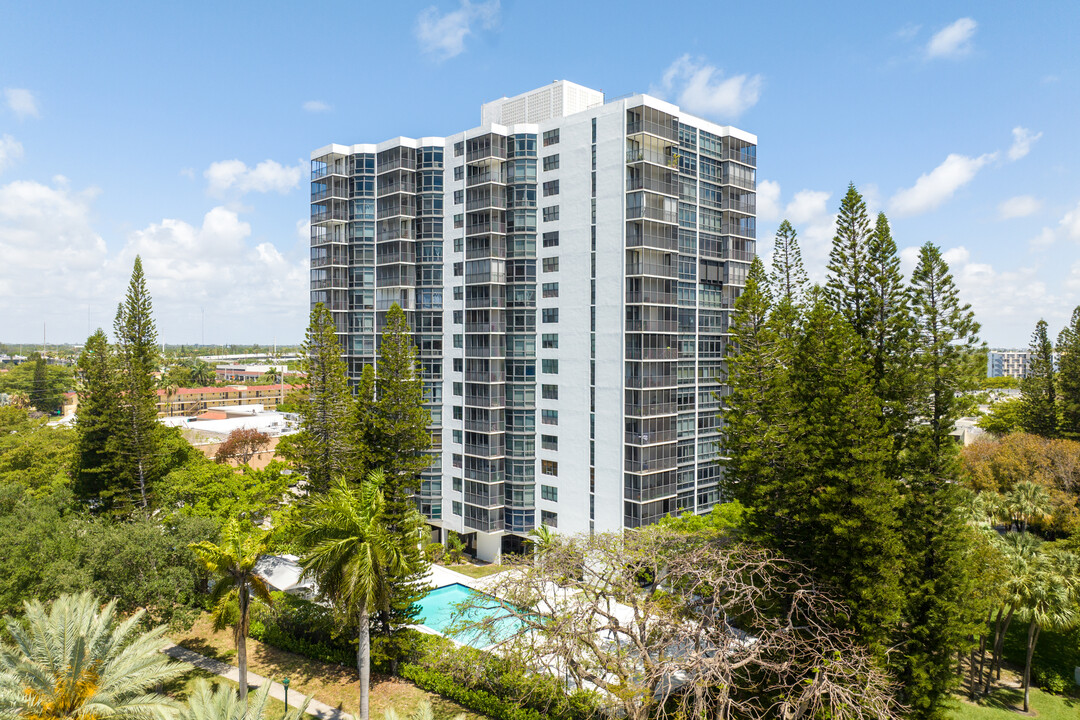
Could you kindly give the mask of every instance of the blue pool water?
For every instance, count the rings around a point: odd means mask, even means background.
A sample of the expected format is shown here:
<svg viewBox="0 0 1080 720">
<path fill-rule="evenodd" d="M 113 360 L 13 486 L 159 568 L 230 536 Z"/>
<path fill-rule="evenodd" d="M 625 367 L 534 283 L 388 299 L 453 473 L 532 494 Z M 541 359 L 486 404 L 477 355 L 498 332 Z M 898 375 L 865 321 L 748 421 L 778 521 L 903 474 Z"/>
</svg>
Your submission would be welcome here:
<svg viewBox="0 0 1080 720">
<path fill-rule="evenodd" d="M 496 600 L 490 596 L 471 589 L 461 584 L 453 584 L 433 590 L 418 602 L 421 609 L 417 619 L 422 624 L 441 634 L 450 636 L 462 643 L 480 648 L 491 644 L 493 640 L 488 633 L 479 633 L 448 635 L 447 630 L 455 620 L 466 619 L 472 621 L 481 619 L 486 616 L 485 606 L 474 607 L 463 613 L 459 608 L 461 603 L 470 600 L 489 598 L 491 604 L 484 604 L 493 612 L 501 616 L 505 611 L 500 609 Z M 498 621 L 495 630 L 496 640 L 508 637 L 520 628 L 520 622 L 510 617 Z"/>
</svg>

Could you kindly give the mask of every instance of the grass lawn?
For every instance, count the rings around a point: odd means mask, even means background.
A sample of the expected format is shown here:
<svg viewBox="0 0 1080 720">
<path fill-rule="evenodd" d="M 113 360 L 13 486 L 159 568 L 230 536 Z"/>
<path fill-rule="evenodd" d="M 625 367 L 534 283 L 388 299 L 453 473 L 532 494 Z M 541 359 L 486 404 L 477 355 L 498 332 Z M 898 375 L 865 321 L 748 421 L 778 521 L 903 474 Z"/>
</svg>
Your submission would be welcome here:
<svg viewBox="0 0 1080 720">
<path fill-rule="evenodd" d="M 1003 688 L 993 692 L 977 704 L 959 700 L 951 715 L 952 720 L 1004 720 L 1024 717 L 1021 711 L 1023 700 L 1022 690 L 1011 688 Z M 1044 693 L 1036 688 L 1032 688 L 1030 695 L 1030 706 L 1036 716 L 1042 720 L 1076 720 L 1080 715 L 1080 699 L 1048 694 Z"/>
<path fill-rule="evenodd" d="M 355 665 L 348 667 L 318 662 L 295 654 L 286 652 L 249 638 L 247 642 L 249 671 L 280 682 L 286 676 L 290 681 L 290 694 L 297 690 L 302 696 L 313 695 L 315 699 L 351 714 L 355 714 L 359 697 Z M 371 717 L 380 718 L 384 710 L 392 708 L 403 714 L 410 713 L 424 698 L 432 701 L 436 720 L 444 720 L 463 712 L 468 720 L 485 720 L 486 716 L 470 712 L 459 705 L 437 695 L 425 691 L 402 679 L 374 675 L 370 697 Z M 210 617 L 204 613 L 189 631 L 170 635 L 175 643 L 195 652 L 235 665 L 236 659 L 231 628 L 215 633 Z"/>
<path fill-rule="evenodd" d="M 239 687 L 237 683 L 218 676 L 208 671 L 187 664 L 189 671 L 180 677 L 165 685 L 164 690 L 165 694 L 183 703 L 194 690 L 196 683 L 201 679 L 205 679 L 213 685 L 223 683 L 235 689 Z M 284 717 L 286 707 L 284 703 L 270 696 L 265 707 L 265 718 L 279 718 Z M 311 715 L 306 713 L 303 717 L 309 720 L 317 720 Z"/>
<path fill-rule="evenodd" d="M 443 563 L 444 567 L 472 578 L 477 579 L 501 572 L 506 569 L 504 566 L 496 564 L 474 564 L 470 562 L 452 565 Z"/>
</svg>

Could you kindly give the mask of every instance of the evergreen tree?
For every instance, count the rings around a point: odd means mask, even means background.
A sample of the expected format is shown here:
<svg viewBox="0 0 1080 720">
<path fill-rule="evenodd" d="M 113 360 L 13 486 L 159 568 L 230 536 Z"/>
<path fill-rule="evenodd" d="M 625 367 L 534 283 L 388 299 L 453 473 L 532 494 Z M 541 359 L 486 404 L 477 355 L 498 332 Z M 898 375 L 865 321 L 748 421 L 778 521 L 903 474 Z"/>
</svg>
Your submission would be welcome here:
<svg viewBox="0 0 1080 720">
<path fill-rule="evenodd" d="M 773 497 L 788 518 L 784 532 L 773 544 L 785 555 L 807 563 L 819 579 L 834 587 L 851 609 L 850 626 L 875 653 L 882 654 L 903 604 L 899 584 L 902 550 L 897 519 L 898 499 L 896 485 L 884 472 L 890 444 L 880 425 L 880 404 L 873 392 L 868 364 L 861 358 L 861 343 L 848 321 L 829 307 L 819 291 L 811 291 L 807 316 L 789 376 L 793 403 L 793 430 L 788 443 L 789 481 Z"/>
<path fill-rule="evenodd" d="M 361 477 L 349 467 L 349 457 L 352 441 L 350 423 L 352 400 L 346 375 L 346 364 L 342 357 L 342 347 L 337 335 L 332 315 L 323 303 L 317 303 L 312 311 L 301 355 L 301 372 L 305 375 L 307 395 L 300 407 L 301 429 L 286 447 L 286 458 L 296 463 L 316 492 L 326 492 L 335 478 Z"/>
<path fill-rule="evenodd" d="M 158 401 L 153 373 L 159 370 L 160 362 L 157 346 L 157 335 L 152 313 L 152 304 L 145 280 L 141 258 L 137 255 L 124 302 L 119 305 L 114 325 L 123 425 L 119 438 L 120 478 L 125 487 L 138 492 L 137 503 L 144 508 L 148 506 L 151 486 L 160 473 L 161 463 L 158 451 L 160 427 L 157 421 Z"/>
<path fill-rule="evenodd" d="M 808 283 L 807 275 L 804 268 L 796 231 L 787 219 L 783 219 L 775 235 L 770 281 L 778 302 L 786 299 L 796 306 L 801 302 Z"/>
<path fill-rule="evenodd" d="M 47 366 L 46 359 L 36 352 L 31 355 L 30 359 L 34 364 L 34 369 L 31 388 L 30 399 L 31 405 L 40 412 L 46 413 L 51 411 L 47 398 L 48 390 Z"/>
<path fill-rule="evenodd" d="M 117 451 L 117 442 L 122 430 L 121 404 L 114 358 L 105 333 L 99 328 L 87 341 L 78 361 L 80 376 L 76 429 L 78 440 L 78 457 L 76 469 L 76 491 L 84 499 L 97 499 L 107 509 L 117 488 L 114 481 L 119 470 L 120 460 Z"/>
<path fill-rule="evenodd" d="M 373 364 L 365 364 L 362 371 L 355 398 L 353 427 L 355 434 L 352 443 L 354 457 L 353 462 L 360 477 L 366 477 L 369 472 L 378 469 L 372 458 L 373 448 L 377 447 L 378 440 L 374 437 L 375 389 L 375 368 Z"/>
<path fill-rule="evenodd" d="M 416 510 L 414 496 L 420 489 L 420 473 L 430 466 L 432 459 L 427 453 L 431 444 L 429 411 L 424 407 L 423 383 L 419 375 L 416 347 L 404 312 L 395 302 L 388 312 L 380 345 L 374 385 L 374 402 L 371 401 L 371 376 L 362 376 L 358 401 L 360 420 L 368 424 L 357 431 L 366 442 L 364 451 L 369 468 L 384 472 L 385 523 L 388 531 L 402 545 L 404 571 L 391 573 L 387 600 L 376 615 L 376 623 L 391 645 L 388 649 L 392 665 L 396 665 L 398 654 L 394 641 L 399 630 L 412 623 L 420 607 L 415 603 L 429 590 L 424 581 L 430 567 L 417 540 L 423 522 Z"/>
<path fill-rule="evenodd" d="M 1058 370 L 1059 392 L 1061 403 L 1061 434 L 1068 439 L 1080 440 L 1080 306 L 1077 306 L 1074 310 L 1069 324 L 1061 331 L 1057 340 L 1059 356 Z"/>
<path fill-rule="evenodd" d="M 1047 323 L 1040 319 L 1032 336 L 1028 372 L 1021 381 L 1021 420 L 1024 431 L 1049 438 L 1055 437 L 1057 433 L 1057 416 L 1056 393 L 1054 378 L 1053 347 L 1048 337 Z"/>
<path fill-rule="evenodd" d="M 754 257 L 743 292 L 736 301 L 727 360 L 730 394 L 726 399 L 723 415 L 726 454 L 730 457 L 724 476 L 728 495 L 737 499 L 751 510 L 748 520 L 752 534 L 761 539 L 774 539 L 784 535 L 787 515 L 778 505 L 787 495 L 788 478 L 785 461 L 788 436 L 778 420 L 788 409 L 778 399 L 788 386 L 787 376 L 788 366 L 780 358 L 780 339 L 769 319 L 772 305 L 767 278 L 760 257 Z"/>
<path fill-rule="evenodd" d="M 979 327 L 968 305 L 961 305 L 953 280 L 938 248 L 929 243 L 921 248 L 919 261 L 912 278 L 913 359 L 912 414 L 920 420 L 907 436 L 905 477 L 901 515 L 905 544 L 904 590 L 907 601 L 899 635 L 900 652 L 894 659 L 905 702 L 912 708 L 912 717 L 930 719 L 946 717 L 949 697 L 958 680 L 951 664 L 956 652 L 965 648 L 978 632 L 984 609 L 977 603 L 976 580 L 969 561 L 974 539 L 961 511 L 959 450 L 950 435 L 964 408 L 958 397 L 978 387 L 979 375 L 975 361 Z"/>
<path fill-rule="evenodd" d="M 869 303 L 870 313 L 869 338 L 871 346 L 870 360 L 875 391 L 882 403 L 887 432 L 898 441 L 911 418 L 906 411 L 912 378 L 910 365 L 911 345 L 911 319 L 908 294 L 900 270 L 900 261 L 885 213 L 879 213 L 868 247 L 866 268 L 869 281 Z"/>
<path fill-rule="evenodd" d="M 826 292 L 830 305 L 850 323 L 858 337 L 867 341 L 870 337 L 874 310 L 871 299 L 871 272 L 868 266 L 871 241 L 874 233 L 871 229 L 864 200 L 852 183 L 841 203 L 829 259 Z"/>
</svg>

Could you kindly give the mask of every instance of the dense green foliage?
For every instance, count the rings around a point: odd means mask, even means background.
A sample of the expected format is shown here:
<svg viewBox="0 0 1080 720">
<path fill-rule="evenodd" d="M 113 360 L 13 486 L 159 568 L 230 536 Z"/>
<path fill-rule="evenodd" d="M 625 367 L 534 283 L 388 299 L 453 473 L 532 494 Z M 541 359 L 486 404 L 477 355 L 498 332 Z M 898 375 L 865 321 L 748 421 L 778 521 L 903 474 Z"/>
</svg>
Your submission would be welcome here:
<svg viewBox="0 0 1080 720">
<path fill-rule="evenodd" d="M 45 359 L 35 352 L 24 362 L 0 373 L 0 393 L 21 396 L 36 410 L 52 415 L 58 414 L 62 406 L 65 393 L 74 389 L 74 379 L 72 369 L 62 365 L 47 364 Z"/>
<path fill-rule="evenodd" d="M 0 486 L 16 485 L 37 496 L 46 495 L 67 485 L 69 479 L 68 470 L 75 452 L 76 435 L 69 428 L 48 426 L 45 419 L 31 419 L 27 411 L 13 406 L 1 406 L 0 411 Z"/>
<path fill-rule="evenodd" d="M 1064 437 L 1080 440 L 1080 305 L 1074 309 L 1069 324 L 1058 334 L 1057 347 L 1060 357 L 1058 368 L 1059 378 L 1059 394 L 1061 405 L 1061 421 L 1060 432 Z"/>
<path fill-rule="evenodd" d="M 1031 338 L 1029 367 L 1026 375 L 1021 381 L 1021 420 L 1024 431 L 1047 437 L 1055 437 L 1058 428 L 1056 385 L 1054 370 L 1053 347 L 1048 335 L 1048 326 L 1044 320 L 1039 320 Z"/>
</svg>

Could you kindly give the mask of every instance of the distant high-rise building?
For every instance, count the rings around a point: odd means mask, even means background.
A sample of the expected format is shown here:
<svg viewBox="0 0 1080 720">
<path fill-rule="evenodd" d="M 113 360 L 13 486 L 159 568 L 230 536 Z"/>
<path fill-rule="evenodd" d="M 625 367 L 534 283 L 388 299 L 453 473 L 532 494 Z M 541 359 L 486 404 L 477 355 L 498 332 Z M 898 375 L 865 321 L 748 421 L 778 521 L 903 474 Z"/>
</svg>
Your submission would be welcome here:
<svg viewBox="0 0 1080 720">
<path fill-rule="evenodd" d="M 419 351 L 437 462 L 424 475 L 417 505 L 438 532 L 458 531 L 482 559 L 520 548 L 529 531 L 543 524 L 571 534 L 647 525 L 668 514 L 708 511 L 719 499 L 721 433 L 717 413 L 727 389 L 723 381 L 731 312 L 755 253 L 756 136 L 731 127 L 714 125 L 647 94 L 605 101 L 602 93 L 562 80 L 537 90 L 483 105 L 480 127 L 447 137 L 398 138 L 371 145 L 329 145 L 312 153 L 311 240 L 311 303 L 324 302 L 335 317 L 353 381 L 366 363 L 377 363 L 377 340 L 387 309 L 396 302 L 407 311 Z"/>
<path fill-rule="evenodd" d="M 1026 377 L 1029 371 L 1032 355 L 1029 350 L 990 350 L 987 355 L 987 377 L 1000 377 L 1005 376 L 1020 379 Z M 1053 353 L 1052 357 L 1055 368 L 1057 367 L 1058 353 Z"/>
</svg>

